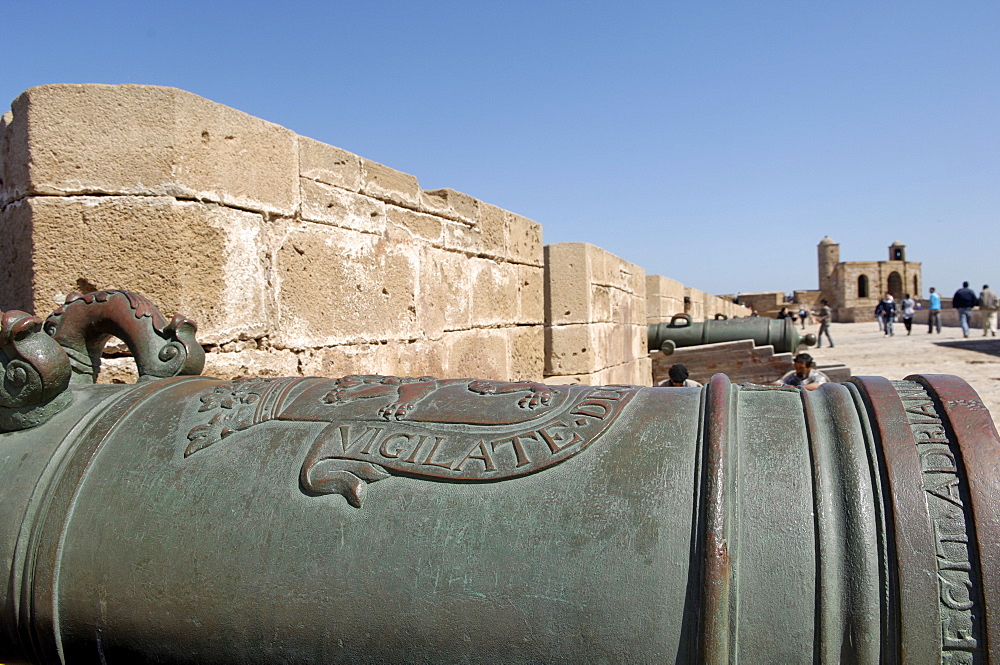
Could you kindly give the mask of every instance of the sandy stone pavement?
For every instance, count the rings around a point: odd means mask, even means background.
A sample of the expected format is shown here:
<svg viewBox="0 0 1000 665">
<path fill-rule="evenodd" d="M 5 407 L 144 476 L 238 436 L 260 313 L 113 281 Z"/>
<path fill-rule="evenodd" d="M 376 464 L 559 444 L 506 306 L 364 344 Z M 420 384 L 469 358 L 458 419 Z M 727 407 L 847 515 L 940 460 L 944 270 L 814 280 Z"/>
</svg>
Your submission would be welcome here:
<svg viewBox="0 0 1000 665">
<path fill-rule="evenodd" d="M 835 346 L 817 349 L 813 347 L 807 349 L 819 363 L 841 362 L 849 367 L 853 375 L 875 375 L 897 380 L 912 374 L 951 374 L 961 377 L 971 385 L 991 412 L 995 424 L 1000 414 L 1000 337 L 984 337 L 981 329 L 973 329 L 968 339 L 963 338 L 961 329 L 945 327 L 940 334 L 928 334 L 926 326 L 913 326 L 912 334 L 908 337 L 902 323 L 895 323 L 895 335 L 888 337 L 878 330 L 878 324 L 874 321 L 861 323 L 832 324 L 830 332 Z M 807 326 L 806 332 L 818 333 L 818 325 Z"/>
</svg>

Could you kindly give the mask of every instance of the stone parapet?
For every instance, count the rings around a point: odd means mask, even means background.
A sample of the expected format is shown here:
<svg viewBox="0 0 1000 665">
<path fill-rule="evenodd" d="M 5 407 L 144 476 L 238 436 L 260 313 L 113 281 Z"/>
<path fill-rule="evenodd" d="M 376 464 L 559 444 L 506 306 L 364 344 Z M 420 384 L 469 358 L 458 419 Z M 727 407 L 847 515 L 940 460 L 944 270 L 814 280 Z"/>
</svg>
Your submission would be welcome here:
<svg viewBox="0 0 1000 665">
<path fill-rule="evenodd" d="M 684 306 L 684 295 L 685 288 L 683 284 L 673 279 L 659 275 L 646 275 L 647 308 L 647 324 L 653 324 L 668 322 L 674 315 L 685 313 Z"/>
<path fill-rule="evenodd" d="M 543 374 L 543 255 L 540 224 L 452 189 L 421 190 L 417 178 L 182 90 L 152 86 L 52 85 L 26 90 L 0 120 L 0 274 L 0 308 L 48 313 L 59 295 L 103 288 L 125 288 L 142 292 L 168 313 L 181 312 L 199 322 L 199 337 L 209 350 L 206 373 L 229 377 L 241 374 L 311 374 L 331 376 L 355 372 L 539 380 Z M 127 370 L 116 360 L 108 363 L 109 381 Z"/>
</svg>

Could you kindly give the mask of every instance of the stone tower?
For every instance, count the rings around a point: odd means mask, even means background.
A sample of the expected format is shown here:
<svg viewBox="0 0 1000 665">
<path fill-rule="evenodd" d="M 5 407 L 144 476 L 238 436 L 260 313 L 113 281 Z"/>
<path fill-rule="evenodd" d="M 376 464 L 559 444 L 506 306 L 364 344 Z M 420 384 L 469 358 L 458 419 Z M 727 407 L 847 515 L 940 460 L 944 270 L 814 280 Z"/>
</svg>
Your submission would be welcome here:
<svg viewBox="0 0 1000 665">
<path fill-rule="evenodd" d="M 898 241 L 896 241 L 889 246 L 889 261 L 906 261 L 906 245 Z"/>
<path fill-rule="evenodd" d="M 836 306 L 835 300 L 837 291 L 834 284 L 834 271 L 840 261 L 839 250 L 839 245 L 826 235 L 818 245 L 818 263 L 819 289 L 831 302 L 831 306 Z"/>
</svg>

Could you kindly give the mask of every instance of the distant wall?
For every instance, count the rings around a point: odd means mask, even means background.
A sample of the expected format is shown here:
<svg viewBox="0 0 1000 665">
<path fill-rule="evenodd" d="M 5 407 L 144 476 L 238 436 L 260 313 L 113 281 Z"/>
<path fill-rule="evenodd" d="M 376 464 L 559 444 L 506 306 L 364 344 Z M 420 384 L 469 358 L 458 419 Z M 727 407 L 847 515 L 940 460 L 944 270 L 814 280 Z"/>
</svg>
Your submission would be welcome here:
<svg viewBox="0 0 1000 665">
<path fill-rule="evenodd" d="M 415 177 L 182 90 L 144 85 L 51 85 L 33 88 L 20 95 L 0 121 L 0 309 L 19 309 L 45 316 L 70 292 L 124 287 L 145 294 L 167 314 L 182 313 L 199 322 L 198 337 L 209 351 L 205 374 L 223 377 L 369 373 L 590 383 L 651 383 L 645 326 L 686 311 L 696 319 L 747 314 L 749 310 L 662 276 L 647 276 L 642 268 L 589 244 L 563 243 L 543 248 L 539 223 L 450 189 L 423 190 Z M 131 380 L 131 361 L 111 359 L 101 380 Z"/>
<path fill-rule="evenodd" d="M 785 292 L 777 292 L 741 293 L 738 297 L 740 304 L 755 310 L 761 315 L 766 315 L 779 312 L 781 307 L 789 305 L 785 301 Z"/>
</svg>

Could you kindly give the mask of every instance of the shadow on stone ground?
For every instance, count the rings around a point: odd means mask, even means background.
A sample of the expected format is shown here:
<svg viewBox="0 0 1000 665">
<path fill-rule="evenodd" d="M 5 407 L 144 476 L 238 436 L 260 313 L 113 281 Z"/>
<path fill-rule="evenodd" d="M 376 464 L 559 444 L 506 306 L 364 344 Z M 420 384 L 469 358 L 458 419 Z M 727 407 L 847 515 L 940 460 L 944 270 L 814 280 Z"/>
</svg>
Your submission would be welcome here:
<svg viewBox="0 0 1000 665">
<path fill-rule="evenodd" d="M 977 352 L 997 357 L 1000 357 L 1000 338 L 991 338 L 985 339 L 967 339 L 948 341 L 934 342 L 935 346 L 940 346 Z"/>
</svg>

